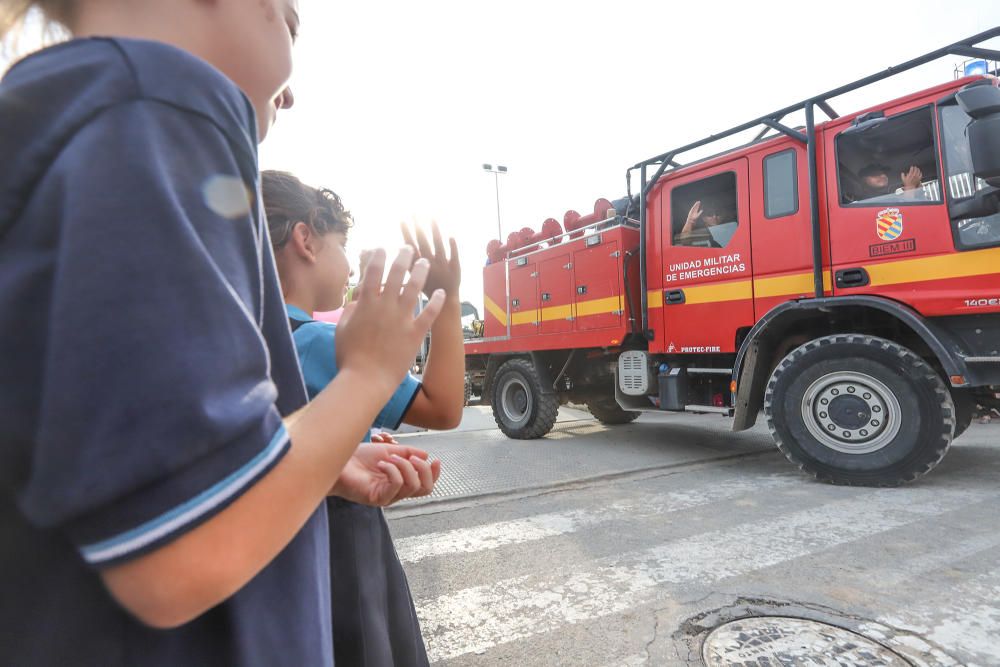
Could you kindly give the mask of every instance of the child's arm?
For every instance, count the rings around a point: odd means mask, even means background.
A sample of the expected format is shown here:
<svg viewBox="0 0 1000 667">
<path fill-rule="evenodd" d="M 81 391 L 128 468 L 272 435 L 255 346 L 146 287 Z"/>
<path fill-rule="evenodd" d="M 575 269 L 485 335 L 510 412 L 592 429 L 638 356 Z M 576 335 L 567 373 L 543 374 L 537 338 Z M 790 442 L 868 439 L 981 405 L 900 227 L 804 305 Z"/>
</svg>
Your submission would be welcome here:
<svg viewBox="0 0 1000 667">
<path fill-rule="evenodd" d="M 102 571 L 102 577 L 110 592 L 123 606 L 147 624 L 164 628 L 181 625 L 228 598 L 264 568 L 294 537 L 336 483 L 338 476 L 371 424 L 372 419 L 398 384 L 398 379 L 443 304 L 443 294 L 437 292 L 419 318 L 411 316 L 429 268 L 425 261 L 414 265 L 409 283 L 403 288 L 404 269 L 412 260 L 411 252 L 402 252 L 389 272 L 384 293 L 378 294 L 384 255 L 377 252 L 360 286 L 360 299 L 338 329 L 337 348 L 341 372 L 311 403 L 284 421 L 291 449 L 270 471 L 228 507 L 199 526 L 146 555 Z M 377 467 L 388 473 L 392 463 L 380 463 Z"/>
<path fill-rule="evenodd" d="M 461 269 L 455 239 L 450 239 L 451 258 L 447 256 L 439 229 L 436 224 L 432 227 L 433 249 L 421 229 L 416 229 L 416 244 L 405 226 L 403 230 L 405 241 L 418 249 L 420 256 L 430 262 L 430 273 L 425 287 L 428 294 L 439 288 L 445 290 L 446 298 L 440 315 L 431 329 L 431 346 L 422 379 L 422 386 L 404 417 L 405 423 L 432 429 L 449 429 L 457 427 L 461 420 L 464 403 L 464 383 L 465 365 L 459 292 Z"/>
</svg>

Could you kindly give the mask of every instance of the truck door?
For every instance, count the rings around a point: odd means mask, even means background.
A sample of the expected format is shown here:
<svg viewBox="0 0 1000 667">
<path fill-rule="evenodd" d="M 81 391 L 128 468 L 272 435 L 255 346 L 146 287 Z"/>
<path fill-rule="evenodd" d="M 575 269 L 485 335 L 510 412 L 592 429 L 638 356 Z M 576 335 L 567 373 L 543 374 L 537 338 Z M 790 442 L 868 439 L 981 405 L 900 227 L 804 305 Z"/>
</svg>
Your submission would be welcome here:
<svg viewBox="0 0 1000 667">
<path fill-rule="evenodd" d="M 758 320 L 773 308 L 789 300 L 815 295 L 813 272 L 812 237 L 810 216 L 808 174 L 805 145 L 788 139 L 750 157 L 752 244 L 755 316 Z"/>
<path fill-rule="evenodd" d="M 735 351 L 737 330 L 754 324 L 753 287 L 751 276 L 751 241 L 748 188 L 748 162 L 746 158 L 738 158 L 667 183 L 660 201 L 663 289 L 661 309 L 665 334 L 664 348 L 669 353 L 726 353 Z"/>
<path fill-rule="evenodd" d="M 539 319 L 538 304 L 538 284 L 536 267 L 535 263 L 525 257 L 510 261 L 510 289 L 511 337 L 517 337 L 538 334 Z"/>
<path fill-rule="evenodd" d="M 825 134 L 830 248 L 835 293 L 839 295 L 873 293 L 898 300 L 928 314 L 925 308 L 942 295 L 940 290 L 914 289 L 914 283 L 940 278 L 926 271 L 938 263 L 914 261 L 955 252 L 948 214 L 942 194 L 936 123 L 932 104 L 865 114 L 843 126 L 828 128 Z"/>
</svg>

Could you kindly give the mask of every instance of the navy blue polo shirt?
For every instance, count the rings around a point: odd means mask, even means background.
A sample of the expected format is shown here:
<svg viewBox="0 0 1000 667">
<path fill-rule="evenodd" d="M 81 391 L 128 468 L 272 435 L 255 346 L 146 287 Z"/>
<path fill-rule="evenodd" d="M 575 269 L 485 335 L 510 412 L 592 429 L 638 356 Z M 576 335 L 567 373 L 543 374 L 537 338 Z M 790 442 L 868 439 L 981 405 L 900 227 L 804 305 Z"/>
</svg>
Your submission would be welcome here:
<svg viewBox="0 0 1000 667">
<path fill-rule="evenodd" d="M 266 227 L 259 207 L 255 116 L 249 101 L 233 83 L 204 61 L 164 44 L 118 39 L 76 40 L 39 52 L 14 65 L 0 85 L 0 474 L 0 663 L 22 665 L 331 665 L 328 524 L 323 503 L 284 552 L 233 597 L 182 628 L 162 632 L 145 627 L 114 602 L 100 582 L 99 569 L 144 554 L 186 533 L 240 497 L 277 463 L 291 446 L 281 420 L 307 401 L 276 276 Z"/>
</svg>

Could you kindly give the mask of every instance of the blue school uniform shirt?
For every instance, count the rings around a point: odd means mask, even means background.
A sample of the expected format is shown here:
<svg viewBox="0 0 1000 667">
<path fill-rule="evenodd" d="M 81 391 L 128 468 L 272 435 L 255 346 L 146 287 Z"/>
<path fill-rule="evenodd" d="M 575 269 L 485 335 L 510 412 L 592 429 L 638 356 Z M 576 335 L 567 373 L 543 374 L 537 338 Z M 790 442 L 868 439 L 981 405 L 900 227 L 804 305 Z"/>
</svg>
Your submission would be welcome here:
<svg viewBox="0 0 1000 667">
<path fill-rule="evenodd" d="M 293 334 L 309 398 L 314 398 L 336 375 L 338 371 L 335 356 L 335 342 L 336 326 L 331 323 L 315 321 L 301 309 L 292 305 L 286 305 L 287 314 L 290 319 L 305 323 L 296 328 Z M 420 381 L 408 374 L 376 418 L 372 427 L 379 428 L 397 429 L 414 401 L 421 386 Z M 365 441 L 370 441 L 370 437 L 366 436 Z"/>
<path fill-rule="evenodd" d="M 0 83 L 0 407 L 0 663 L 15 665 L 332 665 L 327 518 L 324 503 L 274 561 L 231 598 L 181 628 L 163 631 L 145 627 L 116 603 L 102 585 L 98 570 L 143 554 L 185 534 L 239 498 L 283 457 L 291 445 L 281 419 L 307 402 L 257 193 L 256 122 L 251 104 L 234 84 L 203 60 L 164 44 L 120 39 L 87 39 L 68 42 L 22 59 Z"/>
</svg>

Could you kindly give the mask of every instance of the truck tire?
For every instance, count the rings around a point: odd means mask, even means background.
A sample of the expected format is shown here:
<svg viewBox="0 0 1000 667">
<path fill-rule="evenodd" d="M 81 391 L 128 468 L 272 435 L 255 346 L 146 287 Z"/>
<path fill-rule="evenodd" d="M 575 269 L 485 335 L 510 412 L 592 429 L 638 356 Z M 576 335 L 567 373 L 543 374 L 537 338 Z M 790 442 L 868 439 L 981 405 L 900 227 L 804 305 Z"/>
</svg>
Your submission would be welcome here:
<svg viewBox="0 0 1000 667">
<path fill-rule="evenodd" d="M 542 437 L 550 431 L 555 422 L 559 405 L 558 398 L 554 393 L 543 393 L 541 384 L 531 362 L 524 359 L 511 359 L 503 364 L 497 371 L 494 378 L 491 400 L 492 409 L 496 423 L 504 434 L 513 439 L 533 439 Z"/>
<path fill-rule="evenodd" d="M 951 394 L 935 370 L 907 348 L 886 339 L 860 334 L 838 334 L 815 339 L 790 352 L 775 368 L 766 387 L 764 406 L 767 423 L 778 447 L 792 463 L 821 481 L 842 485 L 894 486 L 915 480 L 931 470 L 942 460 L 952 441 L 955 424 L 955 409 Z"/>
<path fill-rule="evenodd" d="M 464 401 L 463 406 L 469 406 L 472 395 L 472 381 L 470 375 L 466 372 L 464 379 Z"/>
<path fill-rule="evenodd" d="M 630 423 L 640 416 L 640 412 L 632 411 L 627 411 L 621 408 L 613 398 L 607 397 L 608 398 L 592 399 L 586 403 L 588 409 L 595 418 L 603 424 L 608 425 L 616 425 Z"/>
<path fill-rule="evenodd" d="M 951 393 L 955 407 L 956 421 L 953 440 L 957 439 L 966 431 L 973 421 L 976 410 L 976 402 L 968 391 L 956 390 Z"/>
</svg>

